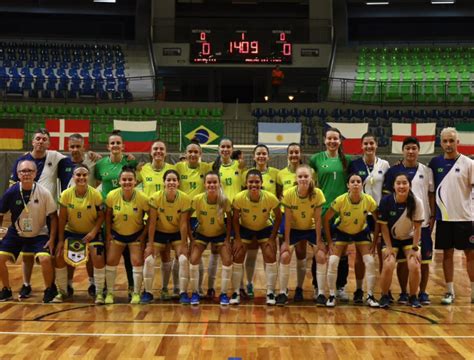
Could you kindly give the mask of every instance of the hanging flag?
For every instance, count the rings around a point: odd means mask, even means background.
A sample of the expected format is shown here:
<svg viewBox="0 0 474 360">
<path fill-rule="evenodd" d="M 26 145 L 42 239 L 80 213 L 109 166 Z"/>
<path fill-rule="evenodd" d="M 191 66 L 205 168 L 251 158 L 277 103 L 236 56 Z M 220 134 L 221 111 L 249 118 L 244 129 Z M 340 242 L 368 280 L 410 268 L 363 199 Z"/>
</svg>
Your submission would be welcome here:
<svg viewBox="0 0 474 360">
<path fill-rule="evenodd" d="M 19 150 L 23 149 L 24 131 L 24 120 L 20 119 L 2 119 L 0 122 L 0 150 Z"/>
<path fill-rule="evenodd" d="M 456 125 L 456 130 L 458 131 L 459 139 L 459 144 L 457 148 L 458 151 L 466 155 L 470 155 L 474 154 L 474 122 L 469 122 L 467 123 L 461 123 Z"/>
<path fill-rule="evenodd" d="M 327 127 L 337 128 L 341 132 L 342 136 L 342 141 L 343 149 L 346 154 L 362 154 L 361 139 L 364 134 L 368 132 L 368 123 L 345 123 L 331 122 L 327 122 Z"/>
<path fill-rule="evenodd" d="M 90 120 L 53 119 L 46 119 L 45 125 L 46 129 L 50 132 L 50 150 L 68 150 L 68 140 L 70 135 L 77 133 L 84 137 L 84 144 L 87 148 L 89 142 Z"/>
<path fill-rule="evenodd" d="M 222 121 L 218 120 L 181 120 L 180 123 L 180 130 L 181 138 L 180 147 L 182 152 L 186 147 L 193 139 L 197 141 L 202 145 L 217 145 L 223 136 L 224 130 L 224 125 Z"/>
<path fill-rule="evenodd" d="M 287 147 L 290 143 L 301 143 L 301 123 L 276 123 L 258 122 L 258 143 L 267 145 L 272 152 L 286 151 Z"/>
<path fill-rule="evenodd" d="M 411 136 L 417 138 L 420 143 L 420 149 L 419 154 L 430 154 L 434 153 L 436 127 L 436 123 L 392 123 L 392 153 L 397 154 L 402 154 L 402 144 L 404 139 Z"/>
<path fill-rule="evenodd" d="M 125 151 L 140 152 L 149 152 L 153 141 L 157 138 L 157 121 L 136 121 L 114 120 L 114 130 L 120 130 L 125 146 Z"/>
</svg>

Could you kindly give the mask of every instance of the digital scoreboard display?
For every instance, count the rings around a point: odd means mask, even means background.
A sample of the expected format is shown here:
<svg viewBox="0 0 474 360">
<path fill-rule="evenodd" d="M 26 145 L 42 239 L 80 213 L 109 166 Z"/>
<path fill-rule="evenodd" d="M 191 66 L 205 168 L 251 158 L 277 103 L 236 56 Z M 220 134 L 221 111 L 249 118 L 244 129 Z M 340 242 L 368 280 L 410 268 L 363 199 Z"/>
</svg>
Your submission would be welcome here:
<svg viewBox="0 0 474 360">
<path fill-rule="evenodd" d="M 197 64 L 222 64 L 226 63 L 241 64 L 291 64 L 292 60 L 292 55 L 291 30 L 237 30 L 233 31 L 200 29 L 193 29 L 191 34 L 190 55 L 190 62 Z"/>
</svg>

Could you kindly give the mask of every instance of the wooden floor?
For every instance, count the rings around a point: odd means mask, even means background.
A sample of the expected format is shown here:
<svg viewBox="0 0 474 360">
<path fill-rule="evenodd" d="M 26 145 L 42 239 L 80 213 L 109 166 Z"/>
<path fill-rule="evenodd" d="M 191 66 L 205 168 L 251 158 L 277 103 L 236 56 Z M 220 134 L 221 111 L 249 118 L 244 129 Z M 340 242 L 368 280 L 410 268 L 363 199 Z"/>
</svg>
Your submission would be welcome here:
<svg viewBox="0 0 474 360">
<path fill-rule="evenodd" d="M 258 264 L 256 284 L 258 298 L 253 302 L 244 303 L 237 307 L 222 307 L 217 303 L 203 303 L 198 307 L 184 306 L 171 302 L 137 305 L 126 304 L 125 279 L 121 265 L 117 286 L 118 304 L 110 306 L 95 306 L 87 294 L 87 277 L 84 268 L 78 269 L 75 279 L 75 293 L 73 301 L 61 304 L 41 304 L 42 284 L 40 269 L 35 267 L 33 282 L 34 296 L 23 302 L 14 301 L 0 304 L 0 359 L 128 359 L 135 358 L 158 359 L 227 359 L 231 358 L 252 359 L 310 359 L 324 357 L 330 359 L 375 359 L 410 358 L 453 359 L 474 358 L 474 306 L 470 302 L 470 286 L 464 267 L 464 260 L 461 253 L 456 253 L 456 303 L 452 306 L 440 306 L 440 298 L 444 291 L 440 261 L 440 254 L 436 254 L 429 290 L 434 304 L 417 310 L 404 306 L 393 306 L 389 310 L 371 309 L 365 306 L 340 305 L 333 309 L 316 308 L 310 300 L 312 295 L 309 270 L 305 285 L 306 302 L 281 308 L 264 306 L 263 289 L 264 277 L 260 254 Z M 10 267 L 15 298 L 21 283 L 21 266 L 17 264 Z M 354 291 L 354 276 L 351 270 L 348 292 Z M 392 288 L 398 295 L 398 285 Z M 296 275 L 292 269 L 292 280 Z"/>
</svg>

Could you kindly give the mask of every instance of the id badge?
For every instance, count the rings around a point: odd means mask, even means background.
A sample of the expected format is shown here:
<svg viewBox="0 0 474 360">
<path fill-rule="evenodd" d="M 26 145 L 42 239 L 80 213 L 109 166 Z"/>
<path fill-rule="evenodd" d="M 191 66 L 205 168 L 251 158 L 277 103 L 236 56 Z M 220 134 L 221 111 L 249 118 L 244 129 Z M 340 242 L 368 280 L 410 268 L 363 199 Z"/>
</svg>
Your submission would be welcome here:
<svg viewBox="0 0 474 360">
<path fill-rule="evenodd" d="M 33 223 L 32 218 L 28 217 L 22 219 L 22 230 L 24 233 L 28 232 L 32 232 L 33 230 Z"/>
</svg>

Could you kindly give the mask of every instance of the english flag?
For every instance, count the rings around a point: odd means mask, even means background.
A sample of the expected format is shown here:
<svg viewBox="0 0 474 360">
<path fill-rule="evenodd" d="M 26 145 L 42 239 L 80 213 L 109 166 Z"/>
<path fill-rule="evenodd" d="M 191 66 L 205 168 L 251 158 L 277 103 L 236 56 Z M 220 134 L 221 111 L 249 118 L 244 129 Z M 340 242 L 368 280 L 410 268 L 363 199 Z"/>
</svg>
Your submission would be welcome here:
<svg viewBox="0 0 474 360">
<path fill-rule="evenodd" d="M 403 140 L 407 137 L 416 137 L 420 143 L 420 149 L 419 154 L 430 154 L 434 153 L 435 143 L 436 123 L 392 123 L 392 153 L 397 154 L 403 154 L 402 147 Z"/>
<path fill-rule="evenodd" d="M 368 132 L 368 123 L 347 123 L 327 122 L 328 127 L 337 128 L 341 133 L 343 138 L 342 141 L 344 152 L 348 154 L 362 154 L 361 141 L 362 135 Z"/>
<path fill-rule="evenodd" d="M 84 144 L 86 148 L 89 142 L 90 120 L 80 120 L 58 119 L 46 119 L 45 127 L 50 133 L 50 150 L 64 150 L 68 149 L 68 140 L 70 135 L 77 133 L 84 137 Z"/>
</svg>

